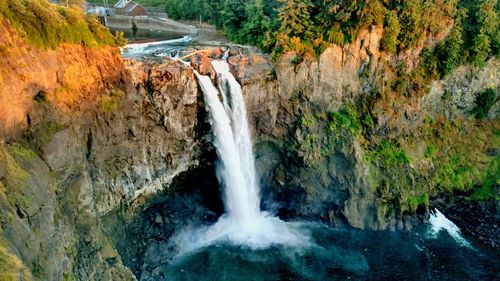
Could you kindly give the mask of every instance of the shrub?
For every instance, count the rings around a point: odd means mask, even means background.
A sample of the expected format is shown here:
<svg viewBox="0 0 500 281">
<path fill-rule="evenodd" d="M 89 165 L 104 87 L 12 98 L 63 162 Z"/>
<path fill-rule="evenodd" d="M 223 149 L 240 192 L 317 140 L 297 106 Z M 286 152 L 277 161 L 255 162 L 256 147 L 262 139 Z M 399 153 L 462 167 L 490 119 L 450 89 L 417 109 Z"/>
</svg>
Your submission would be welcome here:
<svg viewBox="0 0 500 281">
<path fill-rule="evenodd" d="M 396 11 L 392 10 L 393 11 L 387 11 L 385 18 L 384 27 L 384 34 L 381 43 L 383 49 L 389 52 L 394 53 L 397 51 L 398 39 L 399 34 L 401 29 Z"/>
<path fill-rule="evenodd" d="M 394 143 L 386 140 L 383 140 L 381 143 L 368 153 L 367 160 L 379 166 L 388 168 L 393 167 L 409 164 L 411 160 L 403 148 L 400 147 Z"/>
<path fill-rule="evenodd" d="M 329 126 L 332 131 L 338 130 L 343 128 L 347 129 L 354 135 L 359 135 L 361 128 L 360 120 L 359 120 L 357 112 L 354 108 L 350 107 L 346 107 L 336 112 L 331 113 L 332 121 Z"/>
<path fill-rule="evenodd" d="M 497 99 L 496 96 L 496 92 L 493 88 L 488 88 L 479 94 L 476 99 L 476 106 L 473 111 L 473 112 L 478 119 L 484 119 L 488 114 L 491 108 L 495 103 Z"/>
</svg>

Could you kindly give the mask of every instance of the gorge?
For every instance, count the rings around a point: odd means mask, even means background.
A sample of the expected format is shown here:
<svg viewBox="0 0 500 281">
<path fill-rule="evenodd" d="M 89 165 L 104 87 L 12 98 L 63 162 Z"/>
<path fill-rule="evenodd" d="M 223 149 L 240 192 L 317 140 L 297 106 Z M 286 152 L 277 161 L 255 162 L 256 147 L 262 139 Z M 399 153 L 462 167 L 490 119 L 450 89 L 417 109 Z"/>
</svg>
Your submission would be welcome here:
<svg viewBox="0 0 500 281">
<path fill-rule="evenodd" d="M 412 279 L 416 280 L 499 279 L 499 196 L 500 104 L 498 97 L 500 64 L 496 56 L 489 57 L 484 65 L 462 64 L 444 77 L 426 76 L 421 67 L 433 70 L 428 51 L 445 39 L 451 30 L 426 34 L 417 46 L 392 53 L 382 47 L 386 26 L 373 24 L 365 27 L 347 44 L 330 44 L 317 55 L 288 50 L 275 57 L 249 46 L 186 46 L 124 59 L 113 36 L 88 23 L 92 38 L 68 36 L 53 46 L 40 45 L 45 37 L 27 36 L 26 28 L 8 13 L 13 8 L 2 2 L 0 6 L 0 137 L 0 280 L 375 280 Z M 72 18 L 72 8 L 58 8 L 47 16 Z M 185 64 L 175 59 L 202 49 Z M 63 35 L 70 23 L 60 24 Z"/>
</svg>

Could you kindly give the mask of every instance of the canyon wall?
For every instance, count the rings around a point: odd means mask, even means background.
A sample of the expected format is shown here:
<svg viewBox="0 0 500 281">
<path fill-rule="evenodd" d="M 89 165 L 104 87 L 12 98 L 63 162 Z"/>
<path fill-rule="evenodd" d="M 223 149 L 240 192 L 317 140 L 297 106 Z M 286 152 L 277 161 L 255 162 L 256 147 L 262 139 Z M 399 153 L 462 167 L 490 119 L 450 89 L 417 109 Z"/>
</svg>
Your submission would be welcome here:
<svg viewBox="0 0 500 281">
<path fill-rule="evenodd" d="M 55 50 L 42 50 L 31 47 L 2 20 L 0 30 L 5 35 L 0 40 L 0 270 L 12 275 L 37 280 L 134 280 L 143 270 L 143 258 L 156 259 L 160 254 L 147 252 L 148 243 L 162 243 L 182 224 L 214 221 L 222 211 L 213 163 L 216 156 L 210 141 L 210 130 L 201 93 L 192 69 L 180 63 L 160 61 L 123 61 L 117 48 L 87 48 L 79 45 L 63 44 Z M 285 218 L 315 220 L 333 225 L 375 230 L 390 229 L 408 229 L 427 216 L 430 198 L 446 192 L 440 186 L 453 185 L 433 176 L 443 164 L 435 154 L 445 157 L 449 151 L 456 151 L 468 157 L 461 149 L 474 146 L 483 158 L 471 159 L 481 161 L 498 156 L 499 102 L 494 103 L 485 120 L 475 120 L 474 112 L 478 95 L 486 88 L 500 89 L 499 62 L 493 59 L 482 70 L 471 66 L 461 67 L 444 80 L 431 83 L 428 95 L 404 96 L 380 89 L 397 77 L 392 66 L 404 65 L 408 74 L 418 64 L 419 50 L 395 56 L 380 52 L 381 27 L 374 27 L 361 33 L 356 41 L 343 47 L 331 46 L 318 58 L 299 58 L 294 54 L 286 54 L 276 62 L 250 48 L 234 49 L 228 58 L 233 72 L 242 84 L 254 136 L 256 161 L 263 189 L 263 207 Z M 204 73 L 210 73 L 209 59 L 203 57 L 193 59 L 193 65 Z M 431 143 L 436 146 L 434 153 L 426 156 Z M 469 136 L 470 142 L 454 141 L 465 136 Z M 477 181 L 464 182 L 470 186 L 477 185 Z M 214 53 L 219 58 L 223 51 L 217 49 Z M 435 129 L 439 125 L 450 129 Z"/>
<path fill-rule="evenodd" d="M 126 206 L 130 209 L 139 209 L 151 195 L 167 188 L 176 176 L 198 165 L 200 151 L 204 144 L 198 122 L 201 107 L 198 86 L 191 68 L 178 64 L 161 66 L 144 63 L 128 63 L 123 61 L 117 48 L 89 48 L 78 45 L 64 44 L 54 50 L 42 50 L 31 47 L 3 20 L 0 26 L 3 35 L 0 41 L 2 54 L 0 68 L 0 216 L 0 272 L 6 276 L 26 280 L 135 280 L 134 276 L 128 268 L 124 267 L 109 235 L 104 232 L 102 217 L 111 211 Z"/>
<path fill-rule="evenodd" d="M 373 26 L 369 31 L 362 32 L 356 41 L 343 47 L 335 46 L 327 48 L 319 58 L 299 58 L 294 54 L 287 54 L 274 64 L 261 55 L 236 55 L 229 58 L 233 71 L 243 86 L 255 134 L 255 146 L 257 161 L 265 193 L 275 201 L 288 203 L 276 207 L 281 214 L 316 219 L 340 226 L 347 225 L 365 229 L 409 229 L 418 222 L 426 219 L 429 206 L 428 196 L 435 197 L 448 192 L 445 178 L 462 177 L 451 173 L 438 176 L 441 167 L 450 164 L 440 159 L 427 156 L 425 151 L 436 147 L 443 150 L 442 158 L 458 155 L 478 154 L 495 162 L 498 145 L 499 108 L 498 95 L 485 119 L 477 121 L 474 114 L 478 97 L 484 89 L 490 88 L 497 92 L 500 87 L 499 62 L 493 59 L 483 68 L 463 65 L 444 80 L 430 83 L 424 95 L 400 95 L 382 88 L 398 77 L 391 66 L 406 66 L 405 72 L 410 73 L 418 65 L 419 53 L 425 44 L 432 45 L 431 39 L 418 49 L 395 56 L 380 51 L 381 29 Z M 478 162 L 460 163 L 450 170 L 461 170 L 464 166 L 485 163 L 473 159 Z M 465 189 L 478 184 L 472 172 L 463 176 L 472 178 Z M 389 157 L 402 157 L 401 163 L 391 163 Z M 448 184 L 459 185 L 465 183 L 457 181 Z"/>
</svg>

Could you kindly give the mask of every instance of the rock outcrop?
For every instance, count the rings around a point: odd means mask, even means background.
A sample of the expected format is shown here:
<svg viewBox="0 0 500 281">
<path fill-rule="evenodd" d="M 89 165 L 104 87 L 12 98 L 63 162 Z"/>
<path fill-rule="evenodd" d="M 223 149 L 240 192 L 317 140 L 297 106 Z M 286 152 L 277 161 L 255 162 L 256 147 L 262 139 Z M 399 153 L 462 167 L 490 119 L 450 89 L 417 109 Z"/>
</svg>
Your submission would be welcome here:
<svg viewBox="0 0 500 281">
<path fill-rule="evenodd" d="M 201 107 L 198 86 L 191 69 L 181 64 L 161 66 L 144 62 L 124 62 L 116 48 L 88 48 L 77 45 L 63 44 L 55 50 L 33 49 L 2 20 L 0 30 L 4 35 L 0 41 L 2 48 L 0 72 L 0 215 L 0 243 L 3 256 L 15 258 L 23 264 L 15 274 L 26 274 L 38 280 L 135 280 L 134 275 L 122 263 L 111 236 L 105 233 L 102 218 L 111 211 L 127 206 L 132 213 L 141 208 L 151 196 L 167 188 L 178 175 L 197 166 L 203 141 L 198 121 Z M 116 224 L 127 224 L 125 219 Z"/>
<path fill-rule="evenodd" d="M 55 50 L 32 49 L 3 20 L 0 30 L 5 36 L 0 39 L 0 234 L 0 270 L 7 259 L 14 273 L 37 280 L 132 280 L 151 269 L 143 266 L 144 261 L 154 262 L 159 257 L 148 251 L 148 244 L 164 242 L 181 225 L 214 221 L 222 211 L 213 163 L 216 156 L 209 142 L 210 132 L 201 94 L 192 68 L 176 62 L 122 60 L 116 48 L 87 48 L 78 45 L 64 44 Z M 286 218 L 302 218 L 364 229 L 408 229 L 428 212 L 429 194 L 441 192 L 428 174 L 436 170 L 432 153 L 427 157 L 425 137 L 412 134 L 428 124 L 426 118 L 447 118 L 458 122 L 463 119 L 470 121 L 478 92 L 487 87 L 500 89 L 499 62 L 493 59 L 483 70 L 463 66 L 443 81 L 434 82 L 429 94 L 422 96 L 398 96 L 380 91 L 378 82 L 393 79 L 396 74 L 386 65 L 398 65 L 408 61 L 408 71 L 416 65 L 420 50 L 395 56 L 380 52 L 381 26 L 362 32 L 356 41 L 343 47 L 331 46 L 317 59 L 308 57 L 298 62 L 294 54 L 285 54 L 276 64 L 264 55 L 252 51 L 230 52 L 229 62 L 236 77 L 242 84 L 255 143 L 256 164 L 261 178 L 264 208 Z M 381 170 L 370 151 L 378 151 L 386 138 L 399 145 L 386 146 L 396 159 L 391 162 L 393 174 Z M 192 66 L 215 80 L 216 75 L 206 56 L 193 58 Z M 498 128 L 499 105 L 496 101 L 489 113 L 486 128 Z M 498 133 L 487 132 L 480 137 L 489 146 L 489 137 Z M 491 154 L 499 151 L 485 146 L 483 150 Z M 401 150 L 405 144 L 413 161 Z M 221 56 L 223 52 L 219 49 L 211 53 Z M 447 92 L 458 93 L 449 100 Z M 462 131 L 472 127 L 463 125 Z"/>
<path fill-rule="evenodd" d="M 264 56 L 256 54 L 236 55 L 228 58 L 234 73 L 242 84 L 252 125 L 254 129 L 256 157 L 265 191 L 276 200 L 288 203 L 279 207 L 283 215 L 313 217 L 337 225 L 347 225 L 364 229 L 408 229 L 420 219 L 425 219 L 425 210 L 419 218 L 412 215 L 415 210 L 406 214 L 396 213 L 383 203 L 375 182 L 373 164 L 366 161 L 369 142 L 375 142 L 379 139 L 392 139 L 410 147 L 408 153 L 418 159 L 405 170 L 423 171 L 418 173 L 431 174 L 435 168 L 421 155 L 426 148 L 425 138 L 414 133 L 421 131 L 425 133 L 425 122 L 434 118 L 447 118 L 451 120 L 474 120 L 474 110 L 478 93 L 486 88 L 500 89 L 498 61 L 492 60 L 481 70 L 471 66 L 461 67 L 445 80 L 433 83 L 429 94 L 422 96 L 396 96 L 392 94 L 382 98 L 372 98 L 381 91 L 378 84 L 382 80 L 392 81 L 395 74 L 384 65 L 414 65 L 419 57 L 419 51 L 404 53 L 397 57 L 380 51 L 381 29 L 374 26 L 370 31 L 363 32 L 356 41 L 343 47 L 334 46 L 327 48 L 317 60 L 304 58 L 302 62 L 296 63 L 296 54 L 286 54 L 275 65 Z M 310 114 L 319 122 L 327 122 L 328 117 L 315 116 L 339 111 L 350 105 L 357 111 L 366 112 L 377 122 L 371 126 L 369 136 L 344 138 L 328 152 L 318 151 L 318 163 L 312 167 L 303 162 L 303 156 L 297 147 L 305 141 L 302 120 Z M 423 176 L 414 172 L 402 172 L 414 192 L 433 184 L 429 175 Z M 498 126 L 498 107 L 500 103 L 496 101 L 489 113 L 490 126 Z M 314 132 L 319 136 L 319 149 L 330 149 L 321 141 L 322 130 Z M 439 193 L 437 187 L 432 187 L 430 192 Z M 401 180 L 394 174 L 392 181 Z M 371 103 L 371 113 L 365 107 Z M 453 98 L 446 98 L 452 92 Z M 425 44 L 433 44 L 431 39 Z"/>
</svg>

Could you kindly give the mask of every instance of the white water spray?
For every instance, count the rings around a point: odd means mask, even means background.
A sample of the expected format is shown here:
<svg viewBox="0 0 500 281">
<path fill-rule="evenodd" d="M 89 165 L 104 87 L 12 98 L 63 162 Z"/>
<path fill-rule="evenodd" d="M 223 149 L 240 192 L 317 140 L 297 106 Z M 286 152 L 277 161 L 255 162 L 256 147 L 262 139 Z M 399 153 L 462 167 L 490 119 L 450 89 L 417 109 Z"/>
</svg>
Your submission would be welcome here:
<svg viewBox="0 0 500 281">
<path fill-rule="evenodd" d="M 299 228 L 299 224 L 285 223 L 278 218 L 260 210 L 259 187 L 257 183 L 250 134 L 247 119 L 247 115 L 241 87 L 231 73 L 228 64 L 222 60 L 216 60 L 211 62 L 218 75 L 219 90 L 215 88 L 209 77 L 195 72 L 205 97 L 207 108 L 210 114 L 215 146 L 219 157 L 217 165 L 217 176 L 223 190 L 223 196 L 226 213 L 212 226 L 202 228 L 185 230 L 174 237 L 173 241 L 178 247 L 181 254 L 221 241 L 227 241 L 248 246 L 254 248 L 264 248 L 274 244 L 281 244 L 297 246 L 304 246 L 309 244 L 309 239 Z M 219 99 L 219 92 L 223 100 Z"/>
<path fill-rule="evenodd" d="M 447 232 L 452 238 L 460 244 L 467 247 L 471 247 L 470 243 L 462 237 L 460 228 L 452 222 L 441 213 L 438 209 L 434 209 L 430 216 L 429 222 L 431 225 L 430 231 L 430 235 L 434 238 L 436 238 L 439 232 L 443 230 Z"/>
</svg>

